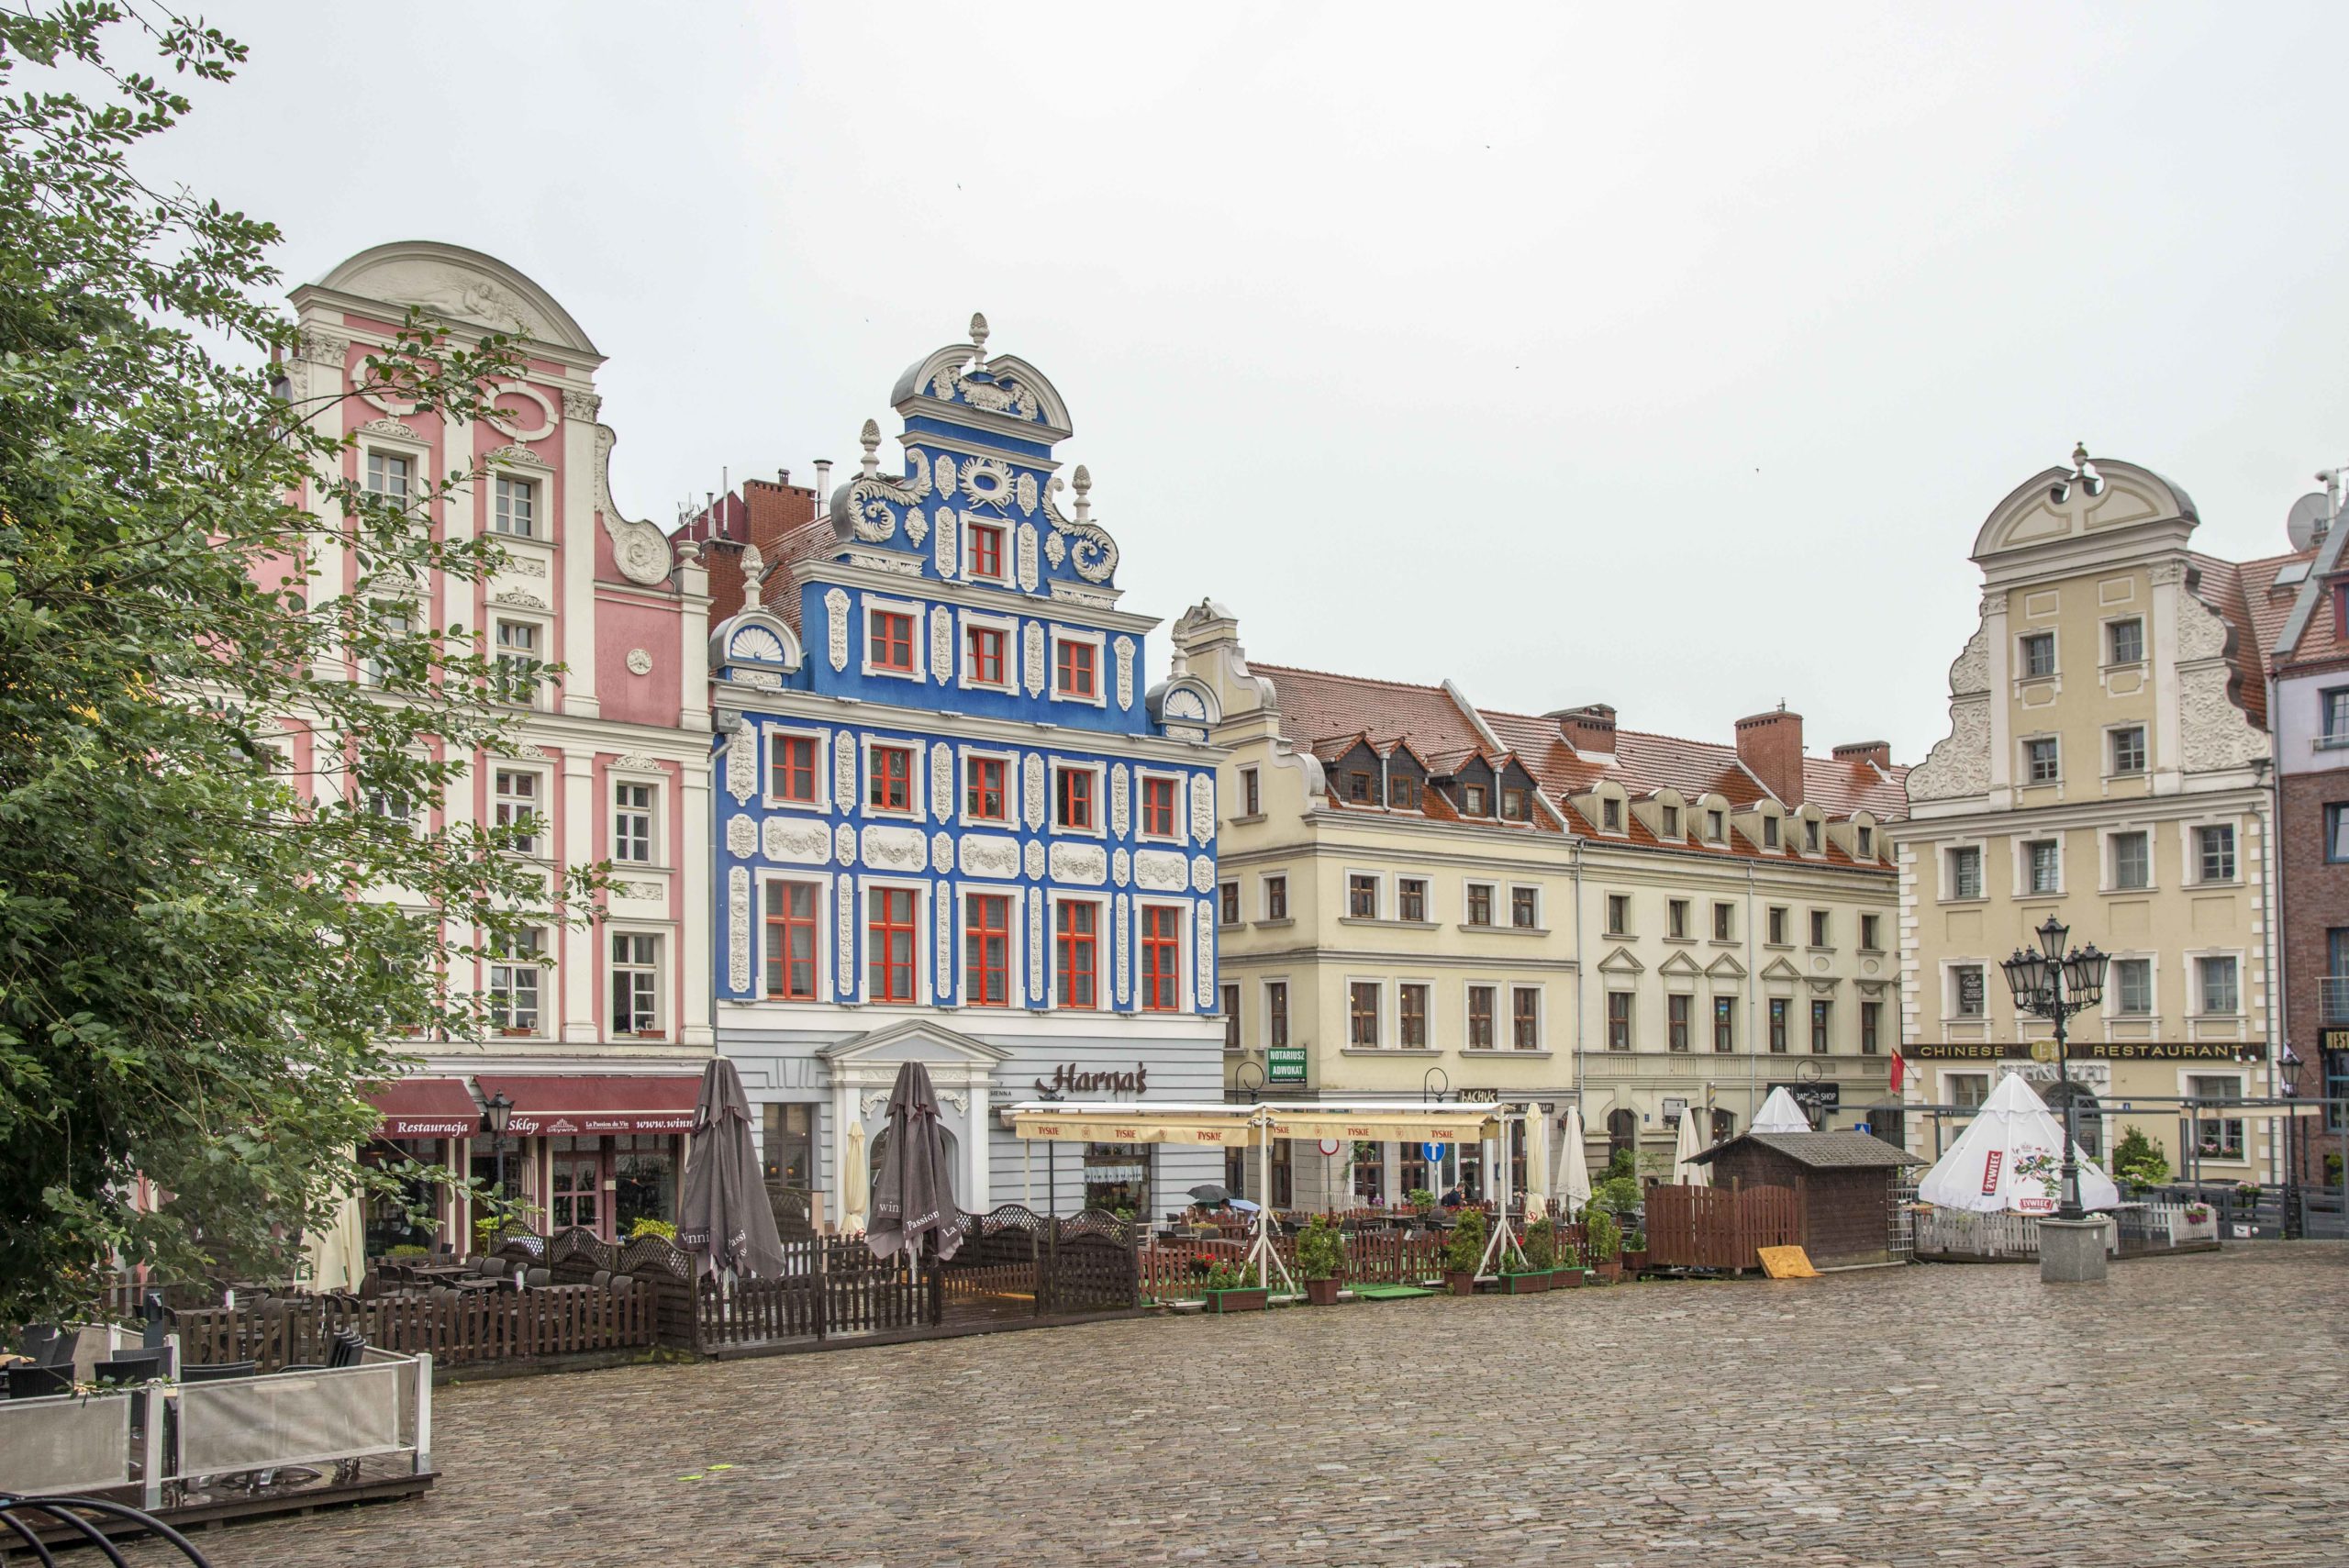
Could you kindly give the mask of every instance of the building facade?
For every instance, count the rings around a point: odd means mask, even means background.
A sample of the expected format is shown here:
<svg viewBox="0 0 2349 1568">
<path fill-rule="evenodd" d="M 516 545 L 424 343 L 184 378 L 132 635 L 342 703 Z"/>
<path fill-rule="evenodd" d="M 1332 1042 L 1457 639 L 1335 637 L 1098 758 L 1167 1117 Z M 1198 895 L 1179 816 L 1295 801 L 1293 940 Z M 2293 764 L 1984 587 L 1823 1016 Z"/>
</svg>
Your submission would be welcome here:
<svg viewBox="0 0 2349 1568">
<path fill-rule="evenodd" d="M 299 353 L 284 367 L 290 397 L 320 400 L 314 423 L 351 441 L 340 476 L 404 503 L 450 542 L 494 535 L 507 562 L 488 582 L 425 582 L 408 614 L 478 635 L 485 645 L 566 666 L 521 703 L 511 752 L 475 756 L 441 800 L 365 802 L 368 809 L 433 823 L 535 823 L 525 854 L 548 870 L 609 860 L 617 875 L 591 924 L 550 927 L 495 960 L 469 963 L 457 983 L 492 995 L 497 1027 L 488 1039 L 398 1041 L 420 1064 L 378 1099 L 385 1118 L 370 1160 L 415 1160 L 491 1179 L 498 1165 L 481 1127 L 481 1103 L 501 1092 L 513 1103 L 507 1182 L 548 1223 L 622 1237 L 636 1218 L 674 1219 L 682 1150 L 702 1065 L 712 1051 L 707 951 L 709 723 L 706 703 L 707 593 L 695 549 L 674 551 L 658 526 L 627 518 L 612 500 L 607 467 L 615 431 L 598 421 L 600 354 L 574 319 L 536 283 L 497 260 L 443 243 L 396 242 L 362 252 L 292 295 L 302 331 Z M 473 424 L 396 406 L 359 385 L 363 358 L 390 345 L 412 306 L 463 344 L 492 329 L 521 336 L 522 373 L 495 390 L 495 417 Z M 445 1198 L 437 1229 L 410 1231 L 393 1208 L 369 1216 L 369 1248 L 466 1240 L 463 1207 Z M 297 776 L 334 780 L 306 726 L 288 721 L 283 742 Z M 357 570 L 340 550 L 315 562 L 312 600 L 352 591 Z M 434 493 L 440 475 L 480 468 L 484 477 L 449 495 Z"/>
<path fill-rule="evenodd" d="M 941 349 L 908 369 L 894 389 L 906 472 L 883 474 L 878 426 L 866 422 L 861 468 L 815 517 L 810 493 L 762 483 L 689 525 L 737 588 L 716 606 L 707 694 L 716 717 L 718 785 L 711 821 L 718 1037 L 756 1106 L 770 1190 L 825 1225 L 863 1214 L 890 1084 L 903 1062 L 924 1062 L 940 1091 L 961 1205 L 1161 1209 L 1221 1170 L 1215 1153 L 1132 1144 L 1030 1151 L 1011 1139 L 999 1108 L 1029 1098 L 1212 1100 L 1221 1089 L 1213 899 L 1217 835 L 1213 694 L 1194 679 L 1143 688 L 1150 617 L 1119 608 L 1118 545 L 1091 517 L 1087 472 L 1073 472 L 1074 516 L 1061 511 L 1058 447 L 1072 432 L 1062 396 L 1032 365 L 986 350 L 985 321 L 974 318 L 972 341 Z"/>
<path fill-rule="evenodd" d="M 2281 1153 L 2271 1118 L 2198 1116 L 2190 1145 L 2177 1101 L 2259 1097 L 2272 1093 L 2277 962 L 2272 792 L 2264 652 L 2290 606 L 2306 554 L 2232 564 L 2191 550 L 2198 513 L 2184 492 L 2147 469 L 2078 454 L 2025 482 L 1990 512 L 1972 550 L 1984 578 L 1980 626 L 1950 672 L 1952 732 L 1908 777 L 1909 821 L 1894 827 L 1901 888 L 1902 1039 L 1912 1105 L 1963 1108 L 1980 1104 L 2001 1073 L 2022 1073 L 2054 1096 L 2054 1061 L 2030 1061 L 2030 1041 L 2053 1040 L 2046 1022 L 2017 1014 L 1998 964 L 2052 913 L 2112 957 L 2104 1003 L 2070 1025 L 2083 1146 L 2099 1154 L 2130 1124 L 2162 1144 L 2173 1166 L 2212 1181 L 2272 1180 Z M 1912 1115 L 1911 1150 L 1931 1158 L 1956 1123 Z"/>
<path fill-rule="evenodd" d="M 1721 1137 L 1742 1128 L 1773 1086 L 1787 1085 L 1835 1126 L 1884 1118 L 1896 1025 L 1895 881 L 1880 826 L 1900 810 L 1900 774 L 1876 742 L 1806 758 L 1799 715 L 1777 711 L 1742 721 L 1734 746 L 1619 730 L 1613 709 L 1597 704 L 1534 717 L 1478 708 L 1459 688 L 1371 680 L 1249 662 L 1230 613 L 1208 602 L 1177 623 L 1177 654 L 1219 699 L 1225 815 L 1219 884 L 1230 1090 L 1356 1100 L 1453 1095 L 1539 1104 L 1554 1144 L 1566 1105 L 1580 1104 L 1595 1165 L 1620 1148 L 1666 1160 L 1682 1114 L 1698 1113 Z M 1420 1149 L 1392 1146 L 1287 1151 L 1289 1196 L 1309 1207 L 1329 1197 L 1393 1202 L 1416 1187 L 1484 1194 L 1498 1184 L 1500 1151 L 1449 1151 L 1432 1165 Z M 1522 1185 L 1526 1150 L 1513 1149 L 1509 1173 Z"/>
</svg>

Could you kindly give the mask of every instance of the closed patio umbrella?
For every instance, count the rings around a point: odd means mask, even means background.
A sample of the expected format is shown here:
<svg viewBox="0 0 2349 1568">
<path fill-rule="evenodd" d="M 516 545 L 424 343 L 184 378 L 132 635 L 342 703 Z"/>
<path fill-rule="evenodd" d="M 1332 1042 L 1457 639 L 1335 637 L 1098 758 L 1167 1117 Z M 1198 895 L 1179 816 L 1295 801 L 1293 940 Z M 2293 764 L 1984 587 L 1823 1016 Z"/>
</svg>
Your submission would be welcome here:
<svg viewBox="0 0 2349 1568">
<path fill-rule="evenodd" d="M 311 1289 L 321 1293 L 356 1290 L 365 1275 L 364 1222 L 357 1187 L 345 1188 L 339 1195 L 332 1224 L 326 1230 L 311 1232 L 305 1240 Z"/>
<path fill-rule="evenodd" d="M 696 1114 L 690 1156 L 685 1176 L 678 1237 L 680 1249 L 707 1262 L 713 1273 L 774 1279 L 783 1273 L 782 1247 L 751 1138 L 750 1106 L 737 1070 L 729 1060 L 717 1057 L 705 1069 Z"/>
<path fill-rule="evenodd" d="M 1559 1185 L 1569 1217 L 1578 1215 L 1587 1205 L 1593 1190 L 1587 1166 L 1583 1123 L 1578 1106 L 1569 1106 L 1562 1151 L 1562 1171 Z"/>
<path fill-rule="evenodd" d="M 1552 1194 L 1549 1124 L 1545 1114 L 1537 1103 L 1526 1106 L 1524 1133 L 1527 1142 L 1528 1191 L 1525 1202 L 1525 1213 L 1529 1220 L 1539 1218 L 1546 1212 Z"/>
<path fill-rule="evenodd" d="M 876 1256 L 886 1259 L 901 1250 L 918 1262 L 924 1235 L 930 1236 L 932 1255 L 941 1262 L 953 1256 L 963 1236 L 956 1224 L 951 1165 L 945 1151 L 937 1099 L 925 1066 L 908 1062 L 900 1067 L 888 1101 L 885 1145 L 874 1184 L 873 1212 L 866 1242 Z"/>
<path fill-rule="evenodd" d="M 1674 1184 L 1687 1185 L 1709 1185 L 1709 1165 L 1691 1162 L 1708 1147 L 1698 1127 L 1698 1118 L 1703 1113 L 1700 1106 L 1691 1104 L 1681 1112 L 1675 1154 Z"/>
<path fill-rule="evenodd" d="M 869 1180 L 865 1151 L 865 1139 L 861 1118 L 852 1103 L 847 1142 L 846 1168 L 841 1175 L 841 1209 L 843 1229 L 863 1229 L 865 1222 Z"/>
</svg>

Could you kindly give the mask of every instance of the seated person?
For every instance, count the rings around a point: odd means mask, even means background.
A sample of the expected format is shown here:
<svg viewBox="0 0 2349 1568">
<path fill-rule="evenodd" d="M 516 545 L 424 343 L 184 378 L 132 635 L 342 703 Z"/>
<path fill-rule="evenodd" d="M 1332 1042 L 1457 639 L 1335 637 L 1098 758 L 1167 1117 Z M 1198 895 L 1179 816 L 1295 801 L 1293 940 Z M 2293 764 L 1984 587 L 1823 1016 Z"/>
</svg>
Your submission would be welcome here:
<svg viewBox="0 0 2349 1568">
<path fill-rule="evenodd" d="M 1465 1201 L 1460 1187 L 1454 1186 L 1446 1190 L 1438 1201 L 1441 1207 L 1453 1208 L 1463 1207 Z"/>
</svg>

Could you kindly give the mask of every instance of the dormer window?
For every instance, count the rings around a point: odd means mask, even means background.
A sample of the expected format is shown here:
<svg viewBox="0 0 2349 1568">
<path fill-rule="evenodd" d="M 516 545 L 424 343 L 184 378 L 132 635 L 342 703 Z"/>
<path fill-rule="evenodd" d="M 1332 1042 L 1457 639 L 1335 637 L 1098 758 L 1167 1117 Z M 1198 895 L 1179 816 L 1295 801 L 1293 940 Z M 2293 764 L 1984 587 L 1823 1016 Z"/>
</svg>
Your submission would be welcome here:
<svg viewBox="0 0 2349 1568">
<path fill-rule="evenodd" d="M 1352 803 L 1367 805 L 1373 801 L 1372 776 L 1368 773 L 1355 772 L 1348 774 L 1348 798 Z"/>
<path fill-rule="evenodd" d="M 1621 831 L 1621 802 L 1614 797 L 1603 797 L 1601 803 L 1601 826 L 1604 830 L 1611 832 Z"/>
<path fill-rule="evenodd" d="M 1874 859 L 1873 838 L 1873 828 L 1862 827 L 1856 829 L 1856 839 L 1858 850 L 1858 858 L 1866 859 Z"/>
<path fill-rule="evenodd" d="M 1521 787 L 1504 787 L 1501 792 L 1501 814 L 1505 818 L 1512 820 L 1524 820 L 1528 818 L 1528 811 L 1526 793 Z"/>
<path fill-rule="evenodd" d="M 1804 851 L 1809 853 L 1818 853 L 1820 848 L 1820 822 L 1815 818 L 1805 818 L 1804 823 Z"/>
<path fill-rule="evenodd" d="M 1388 805 L 1394 808 L 1407 810 L 1418 810 L 1419 802 L 1418 781 L 1408 775 L 1391 776 L 1388 783 Z"/>
<path fill-rule="evenodd" d="M 1763 843 L 1765 848 L 1774 849 L 1779 847 L 1779 824 L 1777 817 L 1765 815 L 1762 819 Z"/>
<path fill-rule="evenodd" d="M 1464 815 L 1480 817 L 1488 815 L 1486 789 L 1482 785 L 1470 784 L 1462 785 L 1462 810 Z"/>
<path fill-rule="evenodd" d="M 1665 806 L 1661 808 L 1662 837 L 1668 840 L 1677 840 L 1681 838 L 1679 807 Z"/>
<path fill-rule="evenodd" d="M 1721 842 L 1725 837 L 1725 814 L 1719 810 L 1711 810 L 1707 813 L 1706 837 L 1710 842 Z"/>
</svg>

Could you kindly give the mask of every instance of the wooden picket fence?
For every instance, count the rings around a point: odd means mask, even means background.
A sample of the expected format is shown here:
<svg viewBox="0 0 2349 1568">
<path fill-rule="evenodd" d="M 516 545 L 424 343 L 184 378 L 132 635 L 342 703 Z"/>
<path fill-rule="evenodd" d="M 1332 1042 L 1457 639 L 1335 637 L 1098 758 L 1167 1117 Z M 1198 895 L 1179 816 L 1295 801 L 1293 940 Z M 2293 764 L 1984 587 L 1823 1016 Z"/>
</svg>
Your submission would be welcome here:
<svg viewBox="0 0 2349 1568">
<path fill-rule="evenodd" d="M 247 1306 L 182 1310 L 171 1314 L 185 1361 L 197 1364 L 253 1361 L 263 1373 L 292 1365 L 324 1365 L 335 1333 L 356 1329 L 373 1347 L 406 1354 L 429 1351 L 439 1364 L 462 1365 L 647 1347 L 656 1343 L 656 1295 L 652 1284 L 640 1281 L 621 1289 L 588 1284 L 552 1285 L 524 1291 L 503 1290 L 389 1297 L 361 1302 L 336 1297 L 294 1296 L 267 1298 Z"/>
<path fill-rule="evenodd" d="M 1785 1187 L 1761 1186 L 1732 1190 L 1689 1185 L 1657 1185 L 1646 1189 L 1644 1218 L 1649 1268 L 1679 1267 L 1721 1270 L 1746 1270 L 1759 1267 L 1758 1251 L 1761 1247 L 1800 1244 L 1802 1237 L 1801 1211 L 1795 1192 Z"/>
<path fill-rule="evenodd" d="M 1444 1236 L 1440 1232 L 1388 1229 L 1351 1234 L 1344 1238 L 1347 1260 L 1343 1280 L 1348 1284 L 1417 1284 L 1442 1273 Z M 1251 1245 L 1245 1240 L 1155 1240 L 1141 1252 L 1141 1293 L 1145 1297 L 1164 1301 L 1197 1299 L 1202 1295 L 1207 1269 L 1220 1262 L 1238 1266 L 1245 1262 Z M 1275 1236 L 1275 1250 L 1293 1271 L 1296 1267 L 1296 1237 Z M 1567 1227 L 1564 1239 L 1579 1241 L 1579 1227 Z"/>
</svg>

